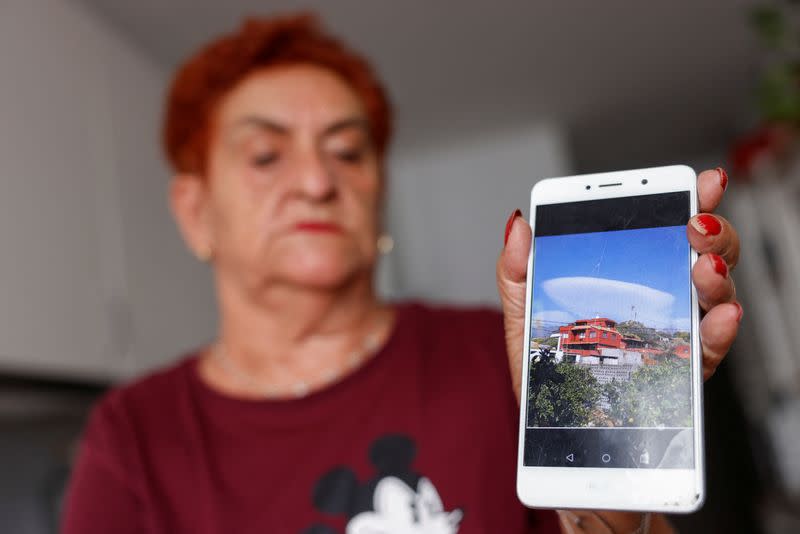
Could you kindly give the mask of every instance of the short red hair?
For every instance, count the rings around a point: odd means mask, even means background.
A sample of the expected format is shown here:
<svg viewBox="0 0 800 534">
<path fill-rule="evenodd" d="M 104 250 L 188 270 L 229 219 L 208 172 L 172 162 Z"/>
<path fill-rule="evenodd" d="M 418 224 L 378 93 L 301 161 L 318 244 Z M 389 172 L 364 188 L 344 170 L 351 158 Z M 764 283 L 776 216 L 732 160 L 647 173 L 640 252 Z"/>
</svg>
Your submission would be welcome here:
<svg viewBox="0 0 800 534">
<path fill-rule="evenodd" d="M 372 140 L 380 158 L 384 155 L 391 136 L 392 124 L 391 106 L 385 90 L 367 61 L 321 28 L 315 16 L 308 14 L 246 19 L 237 31 L 223 36 L 208 44 L 179 68 L 168 92 L 163 127 L 163 146 L 168 160 L 177 172 L 204 173 L 213 116 L 219 101 L 241 81 L 254 71 L 270 66 L 303 63 L 313 64 L 330 70 L 342 78 L 359 96 L 367 113 Z"/>
</svg>

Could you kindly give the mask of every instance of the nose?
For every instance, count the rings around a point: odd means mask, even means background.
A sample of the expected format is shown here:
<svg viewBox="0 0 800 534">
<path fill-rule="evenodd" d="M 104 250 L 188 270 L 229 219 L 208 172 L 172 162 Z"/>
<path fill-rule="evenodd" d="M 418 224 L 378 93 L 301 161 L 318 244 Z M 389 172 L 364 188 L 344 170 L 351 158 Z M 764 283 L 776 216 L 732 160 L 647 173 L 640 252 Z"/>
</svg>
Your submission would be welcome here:
<svg viewBox="0 0 800 534">
<path fill-rule="evenodd" d="M 298 191 L 305 196 L 316 201 L 325 201 L 335 196 L 337 185 L 336 177 L 325 161 L 321 154 L 315 150 L 309 150 L 299 159 L 296 177 L 297 178 L 296 185 Z"/>
</svg>

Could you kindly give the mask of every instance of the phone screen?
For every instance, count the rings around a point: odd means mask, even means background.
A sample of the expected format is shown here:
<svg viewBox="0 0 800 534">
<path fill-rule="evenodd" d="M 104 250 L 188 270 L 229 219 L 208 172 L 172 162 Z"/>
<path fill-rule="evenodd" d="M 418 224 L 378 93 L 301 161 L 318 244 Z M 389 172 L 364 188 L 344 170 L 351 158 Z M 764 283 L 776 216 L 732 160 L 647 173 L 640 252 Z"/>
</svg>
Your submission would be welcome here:
<svg viewBox="0 0 800 534">
<path fill-rule="evenodd" d="M 692 469 L 695 462 L 692 401 L 692 324 L 691 251 L 685 231 L 690 212 L 689 191 L 535 206 L 531 313 L 524 461 L 525 466 Z"/>
</svg>

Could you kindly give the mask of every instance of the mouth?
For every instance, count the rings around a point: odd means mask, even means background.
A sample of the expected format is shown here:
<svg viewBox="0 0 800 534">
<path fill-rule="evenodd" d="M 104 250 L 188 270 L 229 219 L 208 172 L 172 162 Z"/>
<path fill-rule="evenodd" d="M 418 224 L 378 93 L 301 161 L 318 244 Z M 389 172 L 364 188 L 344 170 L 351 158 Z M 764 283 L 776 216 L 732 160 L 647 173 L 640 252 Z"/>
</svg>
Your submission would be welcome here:
<svg viewBox="0 0 800 534">
<path fill-rule="evenodd" d="M 295 230 L 306 232 L 329 233 L 343 233 L 343 228 L 339 225 L 333 222 L 315 221 L 301 221 L 295 225 Z"/>
</svg>

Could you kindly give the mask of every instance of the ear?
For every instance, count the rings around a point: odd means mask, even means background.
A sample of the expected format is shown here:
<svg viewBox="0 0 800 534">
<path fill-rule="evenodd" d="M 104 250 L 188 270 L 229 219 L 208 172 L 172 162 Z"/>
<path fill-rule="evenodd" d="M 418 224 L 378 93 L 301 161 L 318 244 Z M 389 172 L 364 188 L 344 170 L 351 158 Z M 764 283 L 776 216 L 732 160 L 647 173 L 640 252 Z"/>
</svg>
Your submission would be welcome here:
<svg viewBox="0 0 800 534">
<path fill-rule="evenodd" d="M 176 174 L 170 183 L 169 194 L 170 206 L 182 236 L 188 248 L 202 261 L 210 261 L 213 251 L 212 234 L 210 226 L 208 188 L 202 177 L 194 174 Z"/>
<path fill-rule="evenodd" d="M 322 477 L 317 483 L 314 489 L 312 499 L 315 506 L 318 510 L 328 514 L 348 514 L 352 507 L 353 498 L 358 487 L 358 481 L 354 472 L 350 469 L 346 467 L 336 467 L 331 470 Z"/>
</svg>

